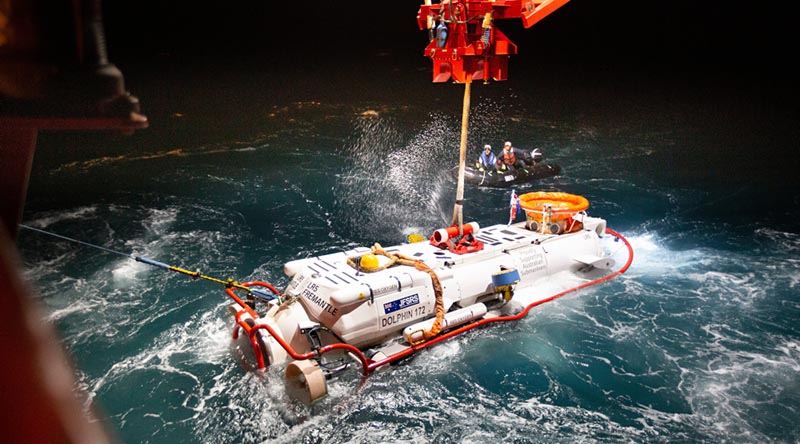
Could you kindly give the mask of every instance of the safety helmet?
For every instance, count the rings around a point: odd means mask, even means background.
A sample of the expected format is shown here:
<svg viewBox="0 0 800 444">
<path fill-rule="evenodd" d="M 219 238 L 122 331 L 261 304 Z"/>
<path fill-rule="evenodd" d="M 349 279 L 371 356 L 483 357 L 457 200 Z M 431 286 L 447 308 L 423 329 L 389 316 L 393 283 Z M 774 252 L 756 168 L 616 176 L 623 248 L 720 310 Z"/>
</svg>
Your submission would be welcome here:
<svg viewBox="0 0 800 444">
<path fill-rule="evenodd" d="M 490 151 L 491 150 L 491 146 L 488 144 L 487 143 L 484 147 L 484 148 L 486 151 Z"/>
<path fill-rule="evenodd" d="M 512 146 L 511 142 L 510 141 L 506 141 L 504 144 L 504 146 L 508 146 L 508 147 Z"/>
</svg>

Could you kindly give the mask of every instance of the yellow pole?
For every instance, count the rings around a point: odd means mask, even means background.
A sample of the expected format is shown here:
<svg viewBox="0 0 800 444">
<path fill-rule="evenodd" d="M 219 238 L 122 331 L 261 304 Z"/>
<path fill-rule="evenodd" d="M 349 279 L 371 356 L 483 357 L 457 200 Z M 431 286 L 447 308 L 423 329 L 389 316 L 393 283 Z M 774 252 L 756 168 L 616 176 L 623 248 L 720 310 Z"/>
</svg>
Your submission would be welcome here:
<svg viewBox="0 0 800 444">
<path fill-rule="evenodd" d="M 465 83 L 465 89 L 463 101 L 460 149 L 459 167 L 456 198 L 451 226 L 459 226 L 459 235 L 463 235 L 463 208 L 464 186 L 464 176 L 466 160 L 466 155 L 468 128 L 470 101 L 470 96 L 471 76 L 468 76 Z"/>
</svg>

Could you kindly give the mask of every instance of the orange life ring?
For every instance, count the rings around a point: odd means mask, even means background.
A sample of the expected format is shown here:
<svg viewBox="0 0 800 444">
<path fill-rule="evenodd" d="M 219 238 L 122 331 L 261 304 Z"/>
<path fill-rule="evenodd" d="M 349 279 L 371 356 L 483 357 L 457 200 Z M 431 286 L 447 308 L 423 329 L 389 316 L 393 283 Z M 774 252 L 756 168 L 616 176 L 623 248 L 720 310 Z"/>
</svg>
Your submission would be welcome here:
<svg viewBox="0 0 800 444">
<path fill-rule="evenodd" d="M 563 192 L 533 192 L 523 194 L 519 196 L 520 206 L 525 211 L 527 216 L 537 221 L 543 221 L 546 206 L 550 206 L 550 221 L 554 222 L 567 219 L 573 215 L 588 208 L 590 202 L 585 197 Z"/>
</svg>

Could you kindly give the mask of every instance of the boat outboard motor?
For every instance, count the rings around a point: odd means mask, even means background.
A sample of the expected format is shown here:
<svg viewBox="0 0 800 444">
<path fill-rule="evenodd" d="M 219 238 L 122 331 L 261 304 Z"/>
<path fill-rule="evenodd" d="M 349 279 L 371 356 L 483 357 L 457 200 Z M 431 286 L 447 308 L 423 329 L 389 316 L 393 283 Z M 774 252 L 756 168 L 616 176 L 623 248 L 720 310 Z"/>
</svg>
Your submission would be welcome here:
<svg viewBox="0 0 800 444">
<path fill-rule="evenodd" d="M 538 163 L 542 161 L 543 157 L 543 155 L 540 149 L 536 148 L 531 151 L 531 158 L 534 163 Z"/>
</svg>

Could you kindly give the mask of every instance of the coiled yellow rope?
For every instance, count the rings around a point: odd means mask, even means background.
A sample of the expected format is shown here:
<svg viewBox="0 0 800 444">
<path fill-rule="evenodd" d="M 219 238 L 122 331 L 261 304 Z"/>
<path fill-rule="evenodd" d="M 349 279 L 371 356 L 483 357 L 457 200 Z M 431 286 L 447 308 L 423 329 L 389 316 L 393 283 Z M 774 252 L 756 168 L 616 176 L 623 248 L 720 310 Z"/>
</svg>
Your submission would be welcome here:
<svg viewBox="0 0 800 444">
<path fill-rule="evenodd" d="M 375 272 L 383 270 L 395 264 L 411 266 L 430 275 L 434 289 L 435 299 L 435 309 L 436 317 L 434 322 L 429 330 L 422 332 L 426 341 L 438 335 L 442 331 L 445 312 L 443 300 L 443 291 L 439 279 L 434 270 L 422 261 L 408 257 L 398 253 L 391 253 L 382 248 L 380 244 L 376 243 L 371 250 L 373 254 L 379 254 L 391 259 L 386 264 L 373 268 L 359 267 L 363 272 Z M 347 263 L 354 268 L 358 268 L 354 258 L 348 258 Z"/>
</svg>

